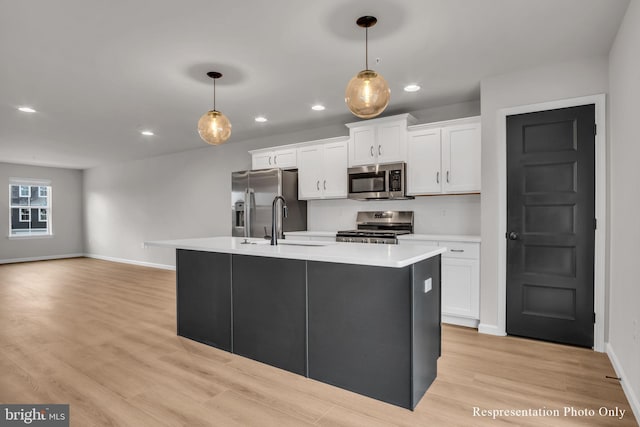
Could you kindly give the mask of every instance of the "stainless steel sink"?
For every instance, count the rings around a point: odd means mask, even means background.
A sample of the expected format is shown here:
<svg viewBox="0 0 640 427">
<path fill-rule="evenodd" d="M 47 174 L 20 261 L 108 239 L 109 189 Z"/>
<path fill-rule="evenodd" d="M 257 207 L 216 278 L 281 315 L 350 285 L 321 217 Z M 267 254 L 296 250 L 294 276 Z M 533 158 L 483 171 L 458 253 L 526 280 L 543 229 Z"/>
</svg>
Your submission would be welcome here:
<svg viewBox="0 0 640 427">
<path fill-rule="evenodd" d="M 279 240 L 277 245 L 281 245 L 304 246 L 326 246 L 334 244 L 336 242 L 319 241 L 287 240 Z"/>
</svg>

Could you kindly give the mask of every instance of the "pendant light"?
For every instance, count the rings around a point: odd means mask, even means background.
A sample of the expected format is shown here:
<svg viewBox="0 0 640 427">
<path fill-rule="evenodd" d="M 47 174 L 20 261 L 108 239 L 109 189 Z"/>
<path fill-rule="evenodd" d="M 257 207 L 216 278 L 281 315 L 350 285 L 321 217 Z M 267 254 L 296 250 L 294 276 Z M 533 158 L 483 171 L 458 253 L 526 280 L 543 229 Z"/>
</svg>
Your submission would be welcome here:
<svg viewBox="0 0 640 427">
<path fill-rule="evenodd" d="M 353 77 L 348 84 L 345 93 L 345 101 L 350 111 L 356 116 L 360 118 L 367 119 L 375 117 L 382 113 L 388 105 L 390 97 L 390 90 L 388 84 L 382 76 L 374 71 L 369 69 L 368 64 L 368 28 L 373 26 L 377 23 L 377 19 L 372 16 L 362 16 L 356 21 L 357 25 L 365 29 L 365 37 L 366 42 L 365 47 L 366 68 Z"/>
<path fill-rule="evenodd" d="M 217 79 L 222 77 L 221 73 L 213 71 L 207 73 L 207 76 L 213 79 L 214 83 L 214 102 L 213 109 L 204 114 L 199 120 L 198 125 L 198 133 L 203 140 L 209 144 L 214 145 L 219 145 L 225 142 L 231 135 L 231 125 L 227 117 L 216 109 L 215 102 L 215 83 Z"/>
</svg>

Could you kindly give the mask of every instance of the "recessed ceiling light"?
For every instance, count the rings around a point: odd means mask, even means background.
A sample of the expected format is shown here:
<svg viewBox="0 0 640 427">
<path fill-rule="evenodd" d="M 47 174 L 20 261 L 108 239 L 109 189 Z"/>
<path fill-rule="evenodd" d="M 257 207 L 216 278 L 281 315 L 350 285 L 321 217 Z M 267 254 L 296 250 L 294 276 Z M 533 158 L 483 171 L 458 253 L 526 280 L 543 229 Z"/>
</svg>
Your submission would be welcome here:
<svg viewBox="0 0 640 427">
<path fill-rule="evenodd" d="M 29 113 L 35 113 L 36 111 L 36 110 L 30 107 L 26 106 L 20 106 L 22 107 L 18 107 L 18 110 L 22 112 Z"/>
<path fill-rule="evenodd" d="M 142 135 L 147 136 L 154 136 L 154 132 L 153 132 L 149 130 L 144 130 L 140 132 Z"/>
<path fill-rule="evenodd" d="M 255 122 L 262 123 L 267 122 L 267 118 L 263 116 L 259 116 L 254 118 Z"/>
<path fill-rule="evenodd" d="M 320 104 L 316 104 L 311 107 L 313 111 L 321 111 L 325 110 L 325 106 L 324 106 Z"/>
<path fill-rule="evenodd" d="M 417 84 L 410 84 L 406 86 L 405 85 L 404 90 L 406 92 L 416 92 L 420 90 L 422 88 Z"/>
</svg>

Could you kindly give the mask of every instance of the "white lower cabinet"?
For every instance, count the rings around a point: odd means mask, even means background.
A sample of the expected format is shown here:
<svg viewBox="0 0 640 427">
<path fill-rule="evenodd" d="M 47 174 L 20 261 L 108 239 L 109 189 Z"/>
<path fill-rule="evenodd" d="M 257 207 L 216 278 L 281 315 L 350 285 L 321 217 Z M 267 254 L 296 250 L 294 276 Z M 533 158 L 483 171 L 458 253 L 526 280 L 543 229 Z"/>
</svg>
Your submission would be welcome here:
<svg viewBox="0 0 640 427">
<path fill-rule="evenodd" d="M 442 322 L 457 325 L 477 328 L 479 321 L 479 283 L 480 279 L 479 268 L 479 260 L 480 244 L 475 242 L 428 241 L 414 240 L 401 240 L 399 244 L 411 244 L 434 245 L 447 247 L 447 252 L 441 255 L 441 300 Z"/>
</svg>

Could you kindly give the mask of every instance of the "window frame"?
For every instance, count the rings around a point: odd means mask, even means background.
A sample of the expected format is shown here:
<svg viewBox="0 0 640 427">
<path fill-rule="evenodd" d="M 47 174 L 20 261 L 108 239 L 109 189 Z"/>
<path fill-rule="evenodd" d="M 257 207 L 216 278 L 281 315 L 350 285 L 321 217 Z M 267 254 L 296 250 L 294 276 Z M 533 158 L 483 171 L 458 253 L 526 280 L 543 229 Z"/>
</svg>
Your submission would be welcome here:
<svg viewBox="0 0 640 427">
<path fill-rule="evenodd" d="M 46 186 L 38 186 L 38 197 L 41 198 L 47 198 L 48 196 L 48 187 Z M 43 189 L 45 190 L 44 193 L 44 195 L 42 191 Z"/>
<path fill-rule="evenodd" d="M 48 221 L 48 208 L 38 208 L 38 222 L 47 222 L 47 226 L 49 226 Z M 44 214 L 44 220 L 42 219 L 43 217 L 43 212 Z"/>
</svg>

